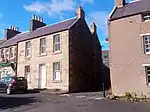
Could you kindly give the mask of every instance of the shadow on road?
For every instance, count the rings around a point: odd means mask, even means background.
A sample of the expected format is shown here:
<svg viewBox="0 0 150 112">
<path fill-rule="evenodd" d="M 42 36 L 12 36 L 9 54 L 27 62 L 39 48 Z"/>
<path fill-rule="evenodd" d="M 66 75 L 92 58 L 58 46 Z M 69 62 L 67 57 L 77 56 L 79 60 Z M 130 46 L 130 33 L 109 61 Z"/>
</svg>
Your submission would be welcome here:
<svg viewBox="0 0 150 112">
<path fill-rule="evenodd" d="M 5 97 L 0 96 L 0 109 L 6 109 L 10 108 L 19 107 L 25 105 L 29 105 L 27 104 L 33 103 L 37 101 L 38 100 L 33 97 L 14 97 L 16 96 L 11 97 L 13 96 Z"/>
</svg>

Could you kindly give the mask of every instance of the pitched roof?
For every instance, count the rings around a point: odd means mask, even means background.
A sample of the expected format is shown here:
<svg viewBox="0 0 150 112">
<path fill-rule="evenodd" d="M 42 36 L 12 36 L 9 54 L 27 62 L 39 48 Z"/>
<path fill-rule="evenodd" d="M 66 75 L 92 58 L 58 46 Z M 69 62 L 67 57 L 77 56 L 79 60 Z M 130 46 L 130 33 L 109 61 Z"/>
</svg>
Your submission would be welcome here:
<svg viewBox="0 0 150 112">
<path fill-rule="evenodd" d="M 112 15 L 110 19 L 111 20 L 113 20 L 129 16 L 142 13 L 148 11 L 150 11 L 150 0 L 141 0 L 133 2 L 127 4 L 122 7 L 117 8 Z"/>
<path fill-rule="evenodd" d="M 17 44 L 19 42 L 35 38 L 46 35 L 54 33 L 65 30 L 70 29 L 71 26 L 75 24 L 78 20 L 78 18 L 71 18 L 73 19 L 66 20 L 52 25 L 46 26 L 39 28 L 32 32 L 29 32 L 17 34 L 17 35 L 6 41 L 1 44 L 0 43 L 0 48 L 6 47 Z"/>
</svg>

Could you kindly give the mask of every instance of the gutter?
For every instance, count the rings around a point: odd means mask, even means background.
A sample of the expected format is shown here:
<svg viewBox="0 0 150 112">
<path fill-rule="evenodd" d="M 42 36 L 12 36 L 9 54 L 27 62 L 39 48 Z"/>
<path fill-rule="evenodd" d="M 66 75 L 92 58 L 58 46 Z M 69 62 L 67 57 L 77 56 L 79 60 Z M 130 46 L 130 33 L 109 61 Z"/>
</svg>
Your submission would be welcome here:
<svg viewBox="0 0 150 112">
<path fill-rule="evenodd" d="M 108 17 L 109 22 L 110 21 L 112 16 L 116 10 L 117 8 L 117 6 L 114 6 Z"/>
</svg>

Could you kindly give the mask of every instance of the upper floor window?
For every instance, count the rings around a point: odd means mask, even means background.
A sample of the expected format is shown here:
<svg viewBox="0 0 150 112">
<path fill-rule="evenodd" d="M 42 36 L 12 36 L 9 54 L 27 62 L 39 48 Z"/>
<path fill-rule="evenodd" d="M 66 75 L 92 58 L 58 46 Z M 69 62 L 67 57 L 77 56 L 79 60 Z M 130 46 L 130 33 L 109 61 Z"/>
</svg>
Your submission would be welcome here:
<svg viewBox="0 0 150 112">
<path fill-rule="evenodd" d="M 4 58 L 5 56 L 5 49 L 3 47 L 1 50 L 1 57 Z"/>
<path fill-rule="evenodd" d="M 25 43 L 25 55 L 26 57 L 30 56 L 31 52 L 31 42 L 29 41 Z"/>
<path fill-rule="evenodd" d="M 13 58 L 14 56 L 14 54 L 13 47 L 10 47 L 9 54 L 9 58 Z"/>
<path fill-rule="evenodd" d="M 46 38 L 41 38 L 40 41 L 40 54 L 46 53 Z"/>
<path fill-rule="evenodd" d="M 143 21 L 146 21 L 144 22 L 149 21 L 150 21 L 150 13 L 145 13 L 147 14 L 143 14 Z"/>
<path fill-rule="evenodd" d="M 56 52 L 60 51 L 60 34 L 56 35 L 54 35 L 53 38 L 53 51 Z"/>
</svg>

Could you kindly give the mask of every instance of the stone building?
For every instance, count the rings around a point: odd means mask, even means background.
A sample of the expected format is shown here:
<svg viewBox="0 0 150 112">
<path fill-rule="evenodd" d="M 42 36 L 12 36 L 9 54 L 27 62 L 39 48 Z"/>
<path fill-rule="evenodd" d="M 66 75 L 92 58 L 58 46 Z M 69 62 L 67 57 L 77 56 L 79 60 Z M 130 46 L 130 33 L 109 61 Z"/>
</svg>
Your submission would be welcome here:
<svg viewBox="0 0 150 112">
<path fill-rule="evenodd" d="M 28 88 L 51 89 L 55 89 L 72 92 L 85 91 L 95 91 L 99 89 L 101 85 L 102 62 L 101 53 L 101 46 L 97 36 L 96 27 L 95 23 L 92 23 L 90 30 L 85 20 L 85 13 L 82 7 L 79 6 L 76 12 L 76 17 L 56 23 L 48 26 L 44 23 L 42 18 L 35 16 L 31 19 L 30 24 L 30 31 L 23 33 L 16 34 L 15 36 L 7 40 L 0 45 L 1 51 L 6 47 L 11 48 L 11 46 L 18 47 L 13 51 L 17 52 L 17 55 L 15 54 L 17 65 L 17 76 L 25 76 L 28 81 Z"/>
</svg>

